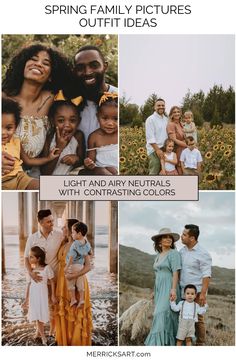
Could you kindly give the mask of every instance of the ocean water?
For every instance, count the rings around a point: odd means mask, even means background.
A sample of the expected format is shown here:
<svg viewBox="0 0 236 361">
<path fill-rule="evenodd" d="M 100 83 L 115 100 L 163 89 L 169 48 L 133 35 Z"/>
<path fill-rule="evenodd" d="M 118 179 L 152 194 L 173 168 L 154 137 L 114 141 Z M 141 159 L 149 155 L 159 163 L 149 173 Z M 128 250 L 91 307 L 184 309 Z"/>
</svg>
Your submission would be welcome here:
<svg viewBox="0 0 236 361">
<path fill-rule="evenodd" d="M 95 241 L 95 249 L 93 261 L 93 268 L 87 275 L 90 288 L 94 331 L 93 329 L 92 344 L 98 346 L 108 346 L 117 345 L 117 275 L 108 273 L 108 230 L 106 226 L 100 226 L 96 228 Z M 19 244 L 18 235 L 4 235 L 6 272 L 3 277 L 2 286 L 2 345 L 17 345 L 40 345 L 40 341 L 37 343 L 32 339 L 35 332 L 33 325 L 28 323 L 26 315 L 22 310 L 21 305 L 24 298 L 25 288 L 26 284 L 23 253 L 19 253 Z M 50 345 L 54 345 L 54 338 L 49 339 Z"/>
</svg>

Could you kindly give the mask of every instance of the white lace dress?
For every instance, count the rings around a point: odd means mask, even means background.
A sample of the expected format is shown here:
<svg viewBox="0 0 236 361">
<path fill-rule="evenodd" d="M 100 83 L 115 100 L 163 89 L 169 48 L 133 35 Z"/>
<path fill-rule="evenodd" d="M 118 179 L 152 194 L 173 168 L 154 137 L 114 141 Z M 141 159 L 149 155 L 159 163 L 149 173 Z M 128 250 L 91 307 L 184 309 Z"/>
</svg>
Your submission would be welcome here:
<svg viewBox="0 0 236 361">
<path fill-rule="evenodd" d="M 54 277 L 53 272 L 49 264 L 42 269 L 38 270 L 36 268 L 35 272 L 39 272 L 39 274 L 42 278 L 42 281 L 37 283 L 31 279 L 29 294 L 29 305 L 28 318 L 30 322 L 35 321 L 40 321 L 46 324 L 49 320 L 49 316 L 48 295 L 48 284 L 47 286 L 48 281 Z"/>
</svg>

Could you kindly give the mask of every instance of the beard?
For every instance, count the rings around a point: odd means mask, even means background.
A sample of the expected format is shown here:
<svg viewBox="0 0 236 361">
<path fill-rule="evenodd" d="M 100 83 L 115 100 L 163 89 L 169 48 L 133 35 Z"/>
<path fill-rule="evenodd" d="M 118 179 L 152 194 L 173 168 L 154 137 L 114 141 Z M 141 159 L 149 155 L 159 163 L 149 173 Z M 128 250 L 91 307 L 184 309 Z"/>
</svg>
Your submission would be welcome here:
<svg viewBox="0 0 236 361">
<path fill-rule="evenodd" d="M 103 92 L 104 77 L 104 73 L 98 73 L 94 75 L 96 80 L 94 84 L 89 84 L 91 85 L 86 84 L 85 79 L 86 81 L 86 76 L 82 76 L 77 78 L 78 79 L 77 84 L 77 94 L 79 90 L 79 94 L 86 100 L 87 99 L 95 102 L 99 102 L 98 101 L 101 95 L 101 92 Z"/>
</svg>

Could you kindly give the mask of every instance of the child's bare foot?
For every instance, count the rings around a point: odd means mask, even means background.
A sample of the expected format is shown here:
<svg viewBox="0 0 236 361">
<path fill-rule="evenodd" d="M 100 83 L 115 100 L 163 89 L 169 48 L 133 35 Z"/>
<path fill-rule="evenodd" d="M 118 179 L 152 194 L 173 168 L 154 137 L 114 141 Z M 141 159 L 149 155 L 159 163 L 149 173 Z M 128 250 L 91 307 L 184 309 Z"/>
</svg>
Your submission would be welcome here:
<svg viewBox="0 0 236 361">
<path fill-rule="evenodd" d="M 46 346 L 49 344 L 47 344 L 47 340 L 45 336 L 43 337 L 41 337 L 42 343 L 45 347 Z"/>
<path fill-rule="evenodd" d="M 50 328 L 49 332 L 48 336 L 49 334 L 49 337 L 55 337 L 55 330 Z"/>
<path fill-rule="evenodd" d="M 22 304 L 21 306 L 24 311 L 26 311 L 28 308 L 28 301 L 25 300 Z"/>
<path fill-rule="evenodd" d="M 82 308 L 85 302 L 83 301 L 85 300 L 82 300 L 78 303 L 77 308 Z"/>
<path fill-rule="evenodd" d="M 70 308 L 71 307 L 77 304 L 77 300 L 75 299 L 73 300 L 71 300 L 70 304 Z"/>
<path fill-rule="evenodd" d="M 34 341 L 35 340 L 38 338 L 40 338 L 40 335 L 39 330 L 36 330 L 34 337 Z"/>
</svg>

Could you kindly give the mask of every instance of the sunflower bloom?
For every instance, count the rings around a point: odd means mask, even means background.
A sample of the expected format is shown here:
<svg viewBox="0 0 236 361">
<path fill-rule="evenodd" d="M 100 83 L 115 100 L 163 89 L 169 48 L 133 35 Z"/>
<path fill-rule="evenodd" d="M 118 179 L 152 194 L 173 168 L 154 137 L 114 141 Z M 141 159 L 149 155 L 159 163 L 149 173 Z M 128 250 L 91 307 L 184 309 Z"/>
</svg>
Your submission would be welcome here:
<svg viewBox="0 0 236 361">
<path fill-rule="evenodd" d="M 207 159 L 211 159 L 212 157 L 212 152 L 208 151 L 205 155 L 206 160 Z"/>
</svg>

